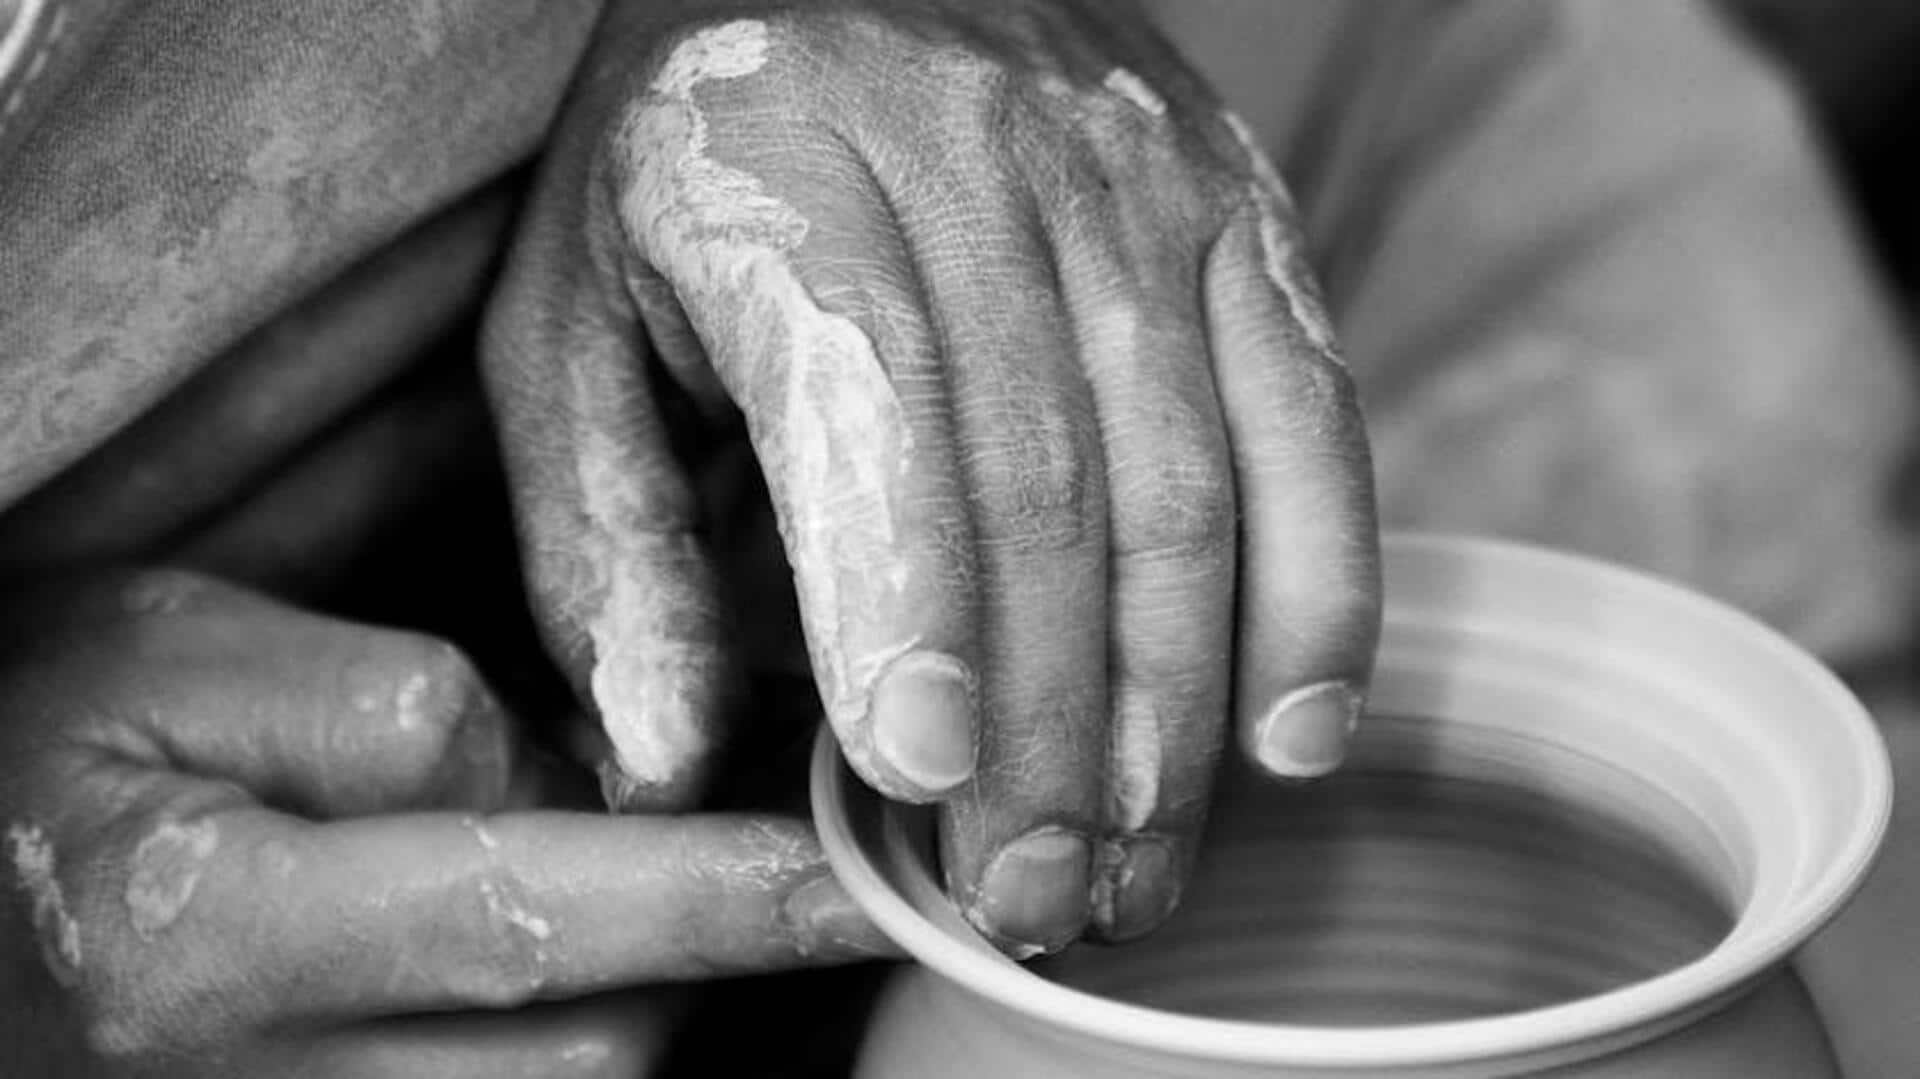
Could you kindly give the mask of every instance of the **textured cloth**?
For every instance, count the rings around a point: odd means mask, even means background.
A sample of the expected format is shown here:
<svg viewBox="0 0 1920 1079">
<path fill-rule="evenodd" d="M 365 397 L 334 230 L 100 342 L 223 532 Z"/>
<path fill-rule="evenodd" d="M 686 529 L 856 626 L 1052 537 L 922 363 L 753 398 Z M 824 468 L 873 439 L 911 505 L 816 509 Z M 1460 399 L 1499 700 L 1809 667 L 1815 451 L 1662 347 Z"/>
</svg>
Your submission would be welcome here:
<svg viewBox="0 0 1920 1079">
<path fill-rule="evenodd" d="M 26 94 L 0 149 L 0 504 L 67 466 L 195 371 L 359 259 L 535 151 L 597 14 L 597 4 L 543 0 L 389 3 L 374 0 L 292 0 L 282 3 L 164 0 L 125 6 L 105 0 L 38 0 L 24 5 L 20 16 L 29 47 L 5 74 L 7 92 Z"/>
</svg>

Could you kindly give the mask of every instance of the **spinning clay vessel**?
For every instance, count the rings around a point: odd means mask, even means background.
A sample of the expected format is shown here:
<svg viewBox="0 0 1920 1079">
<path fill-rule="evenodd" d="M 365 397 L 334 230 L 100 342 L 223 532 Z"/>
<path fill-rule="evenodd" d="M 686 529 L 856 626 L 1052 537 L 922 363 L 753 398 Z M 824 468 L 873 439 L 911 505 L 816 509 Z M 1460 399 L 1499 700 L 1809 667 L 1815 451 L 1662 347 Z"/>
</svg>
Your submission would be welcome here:
<svg viewBox="0 0 1920 1079">
<path fill-rule="evenodd" d="M 1196 874 L 1173 921 L 1145 941 L 1117 947 L 1086 945 L 1024 966 L 1004 958 L 965 924 L 941 893 L 931 811 L 886 803 L 853 777 L 824 733 L 813 761 L 813 812 L 835 870 L 880 927 L 917 960 L 890 981 L 865 1042 L 860 1074 L 870 1077 L 1105 1077 L 1647 1075 L 1817 1078 L 1838 1073 L 1816 1011 L 1788 965 L 1792 952 L 1835 914 L 1870 867 L 1892 804 L 1888 759 L 1871 720 L 1836 678 L 1789 642 L 1738 612 L 1656 579 L 1575 556 L 1463 537 L 1393 536 L 1386 543 L 1386 620 L 1369 712 L 1340 774 L 1306 787 L 1273 783 L 1231 765 L 1223 776 Z"/>
</svg>

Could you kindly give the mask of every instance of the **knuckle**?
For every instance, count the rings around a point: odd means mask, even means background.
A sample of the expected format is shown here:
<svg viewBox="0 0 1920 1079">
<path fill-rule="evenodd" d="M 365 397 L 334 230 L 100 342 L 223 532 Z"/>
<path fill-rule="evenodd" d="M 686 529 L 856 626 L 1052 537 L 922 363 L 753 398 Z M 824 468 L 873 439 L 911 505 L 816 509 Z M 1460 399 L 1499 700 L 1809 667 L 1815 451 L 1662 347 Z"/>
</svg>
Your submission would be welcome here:
<svg viewBox="0 0 1920 1079">
<path fill-rule="evenodd" d="M 1232 624 L 1216 612 L 1216 618 L 1200 618 L 1195 611 L 1174 615 L 1157 624 L 1130 627 L 1119 632 L 1108 664 L 1115 725 L 1128 724 L 1133 731 L 1156 730 L 1176 746 L 1200 746 L 1226 717 L 1234 682 Z M 1170 762 L 1183 755 L 1177 748 L 1165 754 Z"/>
<path fill-rule="evenodd" d="M 1282 463 L 1291 458 L 1330 454 L 1356 466 L 1368 458 L 1359 391 L 1349 372 L 1336 357 L 1317 350 L 1306 350 L 1284 362 L 1267 365 L 1265 422 L 1270 423 L 1277 438 L 1248 440 L 1254 451 L 1247 463 L 1257 469 L 1274 456 Z"/>
<path fill-rule="evenodd" d="M 1119 557 L 1217 557 L 1235 544 L 1238 522 L 1234 485 L 1223 448 L 1210 445 L 1193 433 L 1171 433 L 1152 449 L 1150 458 L 1116 471 L 1113 490 L 1114 552 Z"/>
<path fill-rule="evenodd" d="M 960 53 L 947 60 L 945 67 L 954 74 L 957 86 L 965 87 L 963 100 L 971 102 L 977 110 L 973 118 L 977 131 L 990 134 L 1003 134 L 1033 122 L 1039 115 L 1032 80 L 1002 65 L 990 62 L 970 53 Z"/>
<path fill-rule="evenodd" d="M 1000 432 L 968 454 L 974 480 L 972 498 L 981 540 L 988 545 L 1045 550 L 1076 548 L 1094 538 L 1104 493 L 1103 480 L 1095 465 L 1100 455 L 1084 424 L 1078 423 L 1063 409 L 1008 402 L 1002 406 L 1007 422 L 993 423 Z"/>
<path fill-rule="evenodd" d="M 472 1007 L 488 1009 L 515 1009 L 539 999 L 549 986 L 550 972 L 548 945 L 553 926 L 529 897 L 527 887 L 509 867 L 491 864 L 473 875 L 463 886 L 466 896 L 460 903 L 461 915 L 453 920 L 439 967 L 440 989 L 452 999 Z"/>
</svg>

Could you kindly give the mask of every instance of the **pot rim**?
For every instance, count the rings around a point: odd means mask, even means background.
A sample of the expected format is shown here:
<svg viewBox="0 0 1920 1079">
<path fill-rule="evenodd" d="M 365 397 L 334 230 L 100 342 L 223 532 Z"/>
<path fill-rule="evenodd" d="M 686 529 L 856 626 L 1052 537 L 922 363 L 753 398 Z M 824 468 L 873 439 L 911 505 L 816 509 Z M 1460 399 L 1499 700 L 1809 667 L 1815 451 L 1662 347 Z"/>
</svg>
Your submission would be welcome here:
<svg viewBox="0 0 1920 1079">
<path fill-rule="evenodd" d="M 880 928 L 917 961 L 989 1001 L 1039 1021 L 1123 1046 L 1219 1061 L 1340 1069 L 1447 1065 L 1516 1057 L 1565 1046 L 1628 1039 L 1635 1030 L 1652 1032 L 1727 1000 L 1790 955 L 1838 911 L 1863 881 L 1888 825 L 1892 804 L 1892 766 L 1872 718 L 1833 673 L 1785 637 L 1728 605 L 1649 574 L 1585 556 L 1502 540 L 1437 533 L 1390 533 L 1382 544 L 1390 556 L 1436 555 L 1481 563 L 1495 562 L 1605 579 L 1608 587 L 1650 603 L 1681 604 L 1784 667 L 1829 703 L 1826 716 L 1862 781 L 1843 841 L 1820 872 L 1777 915 L 1754 931 L 1736 931 L 1707 954 L 1661 975 L 1601 994 L 1538 1009 L 1489 1017 L 1375 1028 L 1297 1026 L 1199 1017 L 1105 999 L 1045 980 L 1002 955 L 954 912 L 936 923 L 896 890 L 857 837 L 854 814 L 889 816 L 896 811 L 845 766 L 830 730 L 822 725 L 812 761 L 811 807 L 829 862 L 852 896 Z"/>
</svg>

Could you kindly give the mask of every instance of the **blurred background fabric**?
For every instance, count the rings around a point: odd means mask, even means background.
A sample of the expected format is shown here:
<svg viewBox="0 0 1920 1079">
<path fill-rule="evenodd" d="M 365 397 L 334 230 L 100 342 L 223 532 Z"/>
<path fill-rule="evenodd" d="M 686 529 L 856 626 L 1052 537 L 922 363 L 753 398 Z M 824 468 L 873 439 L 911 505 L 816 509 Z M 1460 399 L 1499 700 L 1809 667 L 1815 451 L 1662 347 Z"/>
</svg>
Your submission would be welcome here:
<svg viewBox="0 0 1920 1079">
<path fill-rule="evenodd" d="M 1682 1 L 1624 7 L 1604 0 L 1374 0 L 1367 2 L 1163 4 L 1168 25 L 1262 130 L 1296 188 L 1373 432 L 1384 517 L 1391 526 L 1480 531 L 1579 549 L 1676 577 L 1751 611 L 1838 663 L 1861 661 L 1900 648 L 1912 610 L 1912 536 L 1899 504 L 1916 418 L 1911 350 L 1883 271 L 1824 149 L 1828 142 L 1795 78 L 1760 51 L 1722 9 Z M 1254 40 L 1304 51 L 1280 66 L 1314 75 L 1278 96 L 1248 54 Z"/>
<path fill-rule="evenodd" d="M 1878 256 L 1911 306 L 1920 269 L 1920 204 L 1913 196 L 1920 187 L 1920 157 L 1910 150 L 1920 100 L 1920 5 L 1907 0 L 1724 0 L 1738 27 L 1778 59 L 1809 103 Z"/>
</svg>

